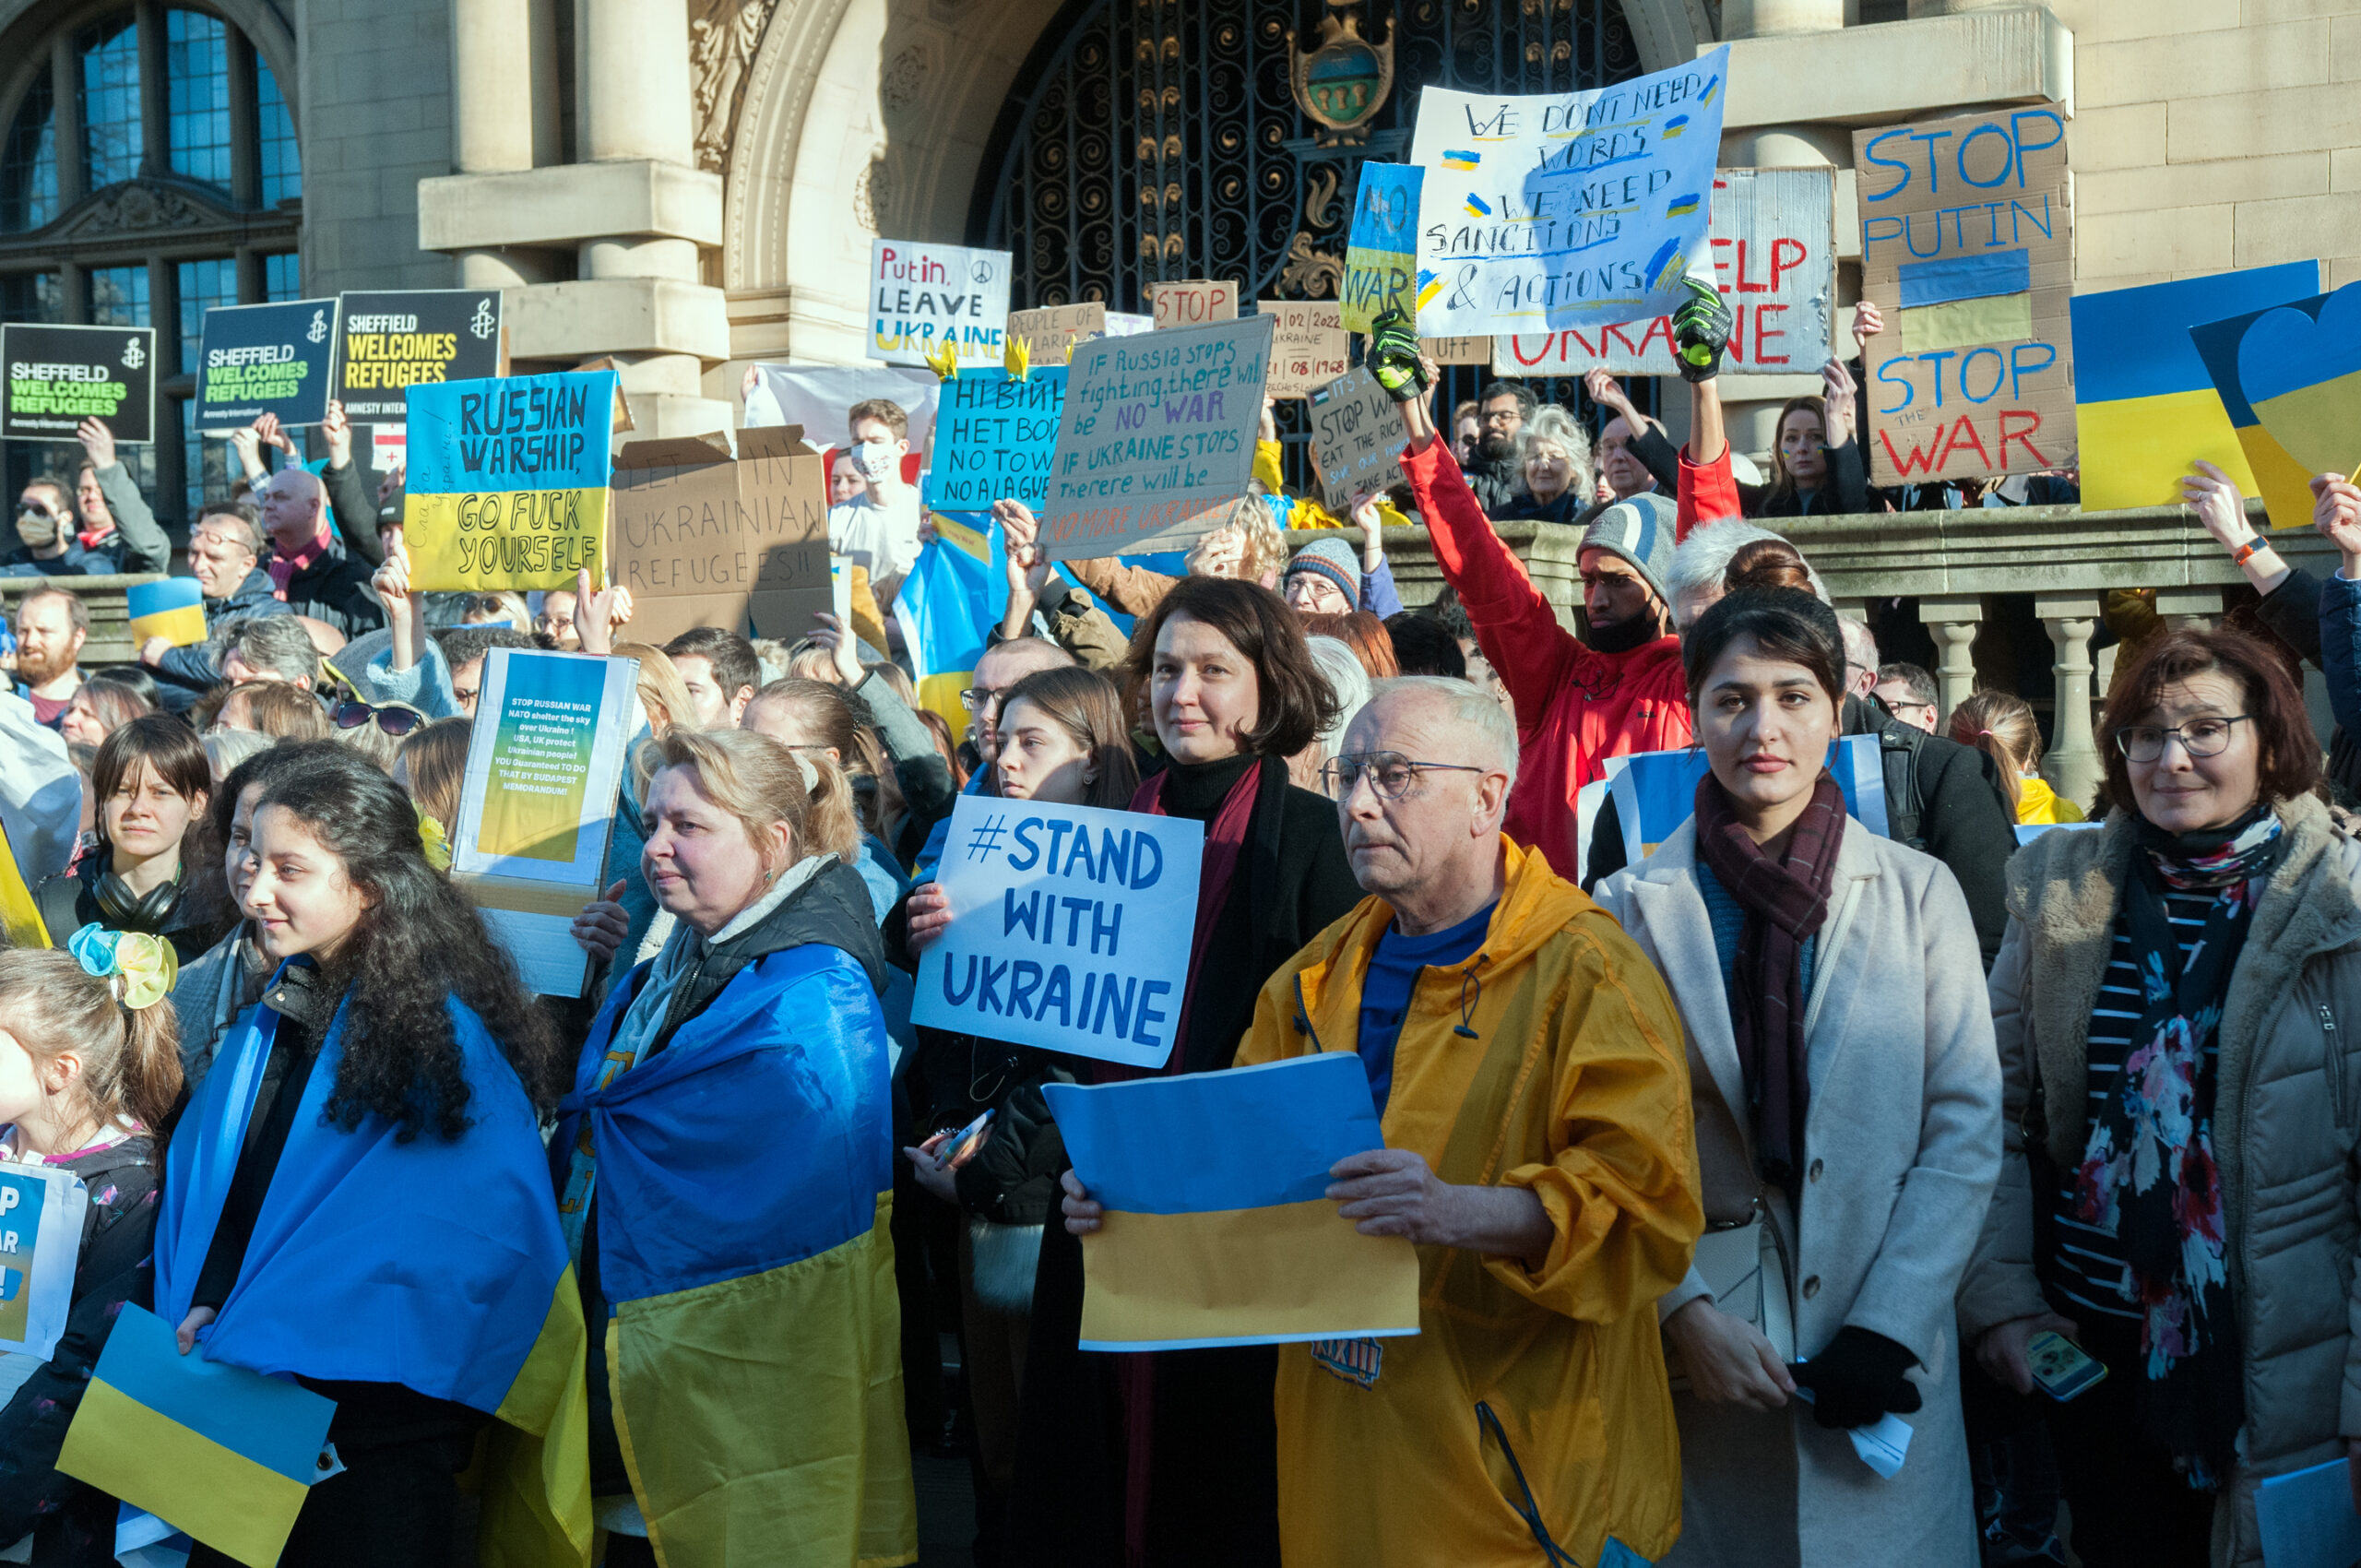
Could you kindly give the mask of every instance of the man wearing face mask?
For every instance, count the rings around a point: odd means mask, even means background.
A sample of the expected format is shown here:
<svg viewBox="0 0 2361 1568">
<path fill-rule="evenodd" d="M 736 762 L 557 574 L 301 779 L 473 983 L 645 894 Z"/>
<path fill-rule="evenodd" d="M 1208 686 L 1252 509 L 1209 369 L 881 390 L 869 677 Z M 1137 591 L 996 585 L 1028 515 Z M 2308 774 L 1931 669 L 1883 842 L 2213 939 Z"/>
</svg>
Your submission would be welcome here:
<svg viewBox="0 0 2361 1568">
<path fill-rule="evenodd" d="M 855 404 L 848 414 L 851 460 L 868 488 L 855 499 L 831 507 L 829 515 L 830 550 L 865 569 L 881 611 L 889 610 L 900 582 L 918 560 L 920 519 L 918 492 L 902 478 L 902 460 L 908 451 L 907 411 L 888 399 L 875 398 Z"/>
<path fill-rule="evenodd" d="M 73 495 L 53 481 L 39 480 L 28 485 L 19 499 L 16 528 L 20 547 L 0 560 L 0 576 L 99 575 L 167 570 L 172 548 L 118 457 L 112 430 L 95 417 L 82 422 L 77 433 L 85 451 Z"/>
</svg>

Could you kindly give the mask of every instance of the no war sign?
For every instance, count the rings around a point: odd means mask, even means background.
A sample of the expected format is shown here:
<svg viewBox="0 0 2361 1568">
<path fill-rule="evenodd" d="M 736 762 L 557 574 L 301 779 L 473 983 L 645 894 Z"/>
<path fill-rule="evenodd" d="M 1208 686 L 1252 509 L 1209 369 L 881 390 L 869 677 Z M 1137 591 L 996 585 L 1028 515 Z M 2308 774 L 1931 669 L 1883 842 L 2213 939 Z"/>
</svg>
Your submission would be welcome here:
<svg viewBox="0 0 2361 1568">
<path fill-rule="evenodd" d="M 1171 817 L 979 796 L 962 796 L 955 808 L 938 879 L 953 911 L 951 923 L 921 956 L 912 1016 L 915 1023 L 1152 1069 L 1162 1066 L 1172 1051 L 1192 943 L 1204 832 L 1202 824 Z"/>
</svg>

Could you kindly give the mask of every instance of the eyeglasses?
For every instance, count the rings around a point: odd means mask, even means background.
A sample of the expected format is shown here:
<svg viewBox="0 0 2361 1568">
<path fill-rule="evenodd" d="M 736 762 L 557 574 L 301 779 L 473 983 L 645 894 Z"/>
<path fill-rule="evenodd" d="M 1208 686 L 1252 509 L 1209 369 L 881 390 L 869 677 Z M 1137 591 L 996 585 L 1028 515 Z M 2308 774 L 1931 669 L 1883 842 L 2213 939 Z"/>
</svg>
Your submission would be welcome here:
<svg viewBox="0 0 2361 1568">
<path fill-rule="evenodd" d="M 18 516 L 32 517 L 42 520 L 54 520 L 58 514 L 43 506 L 33 505 L 20 505 Z"/>
<path fill-rule="evenodd" d="M 2161 759 L 2168 739 L 2177 738 L 2190 757 L 2209 757 L 2222 754 L 2230 743 L 2235 724 L 2251 721 L 2251 715 L 2225 718 L 2196 719 L 2177 727 L 2129 726 L 2118 729 L 2113 736 L 2118 750 L 2130 762 L 2148 763 Z"/>
<path fill-rule="evenodd" d="M 367 726 L 374 719 L 382 732 L 391 737 L 400 737 L 417 729 L 427 720 L 421 709 L 403 704 L 373 705 L 356 700 L 345 700 L 338 706 L 334 718 L 338 730 L 353 730 Z"/>
<path fill-rule="evenodd" d="M 964 707 L 972 712 L 978 711 L 1000 700 L 1005 694 L 1006 688 L 970 687 L 962 690 L 959 694 L 960 700 Z"/>
<path fill-rule="evenodd" d="M 1487 772 L 1486 768 L 1466 765 L 1449 765 L 1414 760 L 1394 751 L 1339 755 L 1323 766 L 1322 781 L 1333 797 L 1340 801 L 1350 795 L 1366 772 L 1374 792 L 1382 800 L 1398 801 L 1404 797 L 1421 770 Z"/>
</svg>

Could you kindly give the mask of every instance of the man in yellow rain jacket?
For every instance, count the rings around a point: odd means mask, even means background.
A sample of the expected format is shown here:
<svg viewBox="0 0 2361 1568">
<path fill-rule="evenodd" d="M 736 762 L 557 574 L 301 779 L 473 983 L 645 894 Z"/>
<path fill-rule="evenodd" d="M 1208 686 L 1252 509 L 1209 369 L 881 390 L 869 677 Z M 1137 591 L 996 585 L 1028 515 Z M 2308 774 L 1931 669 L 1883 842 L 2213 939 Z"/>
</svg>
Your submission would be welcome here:
<svg viewBox="0 0 2361 1568">
<path fill-rule="evenodd" d="M 1418 1247 L 1421 1301 L 1419 1336 L 1283 1347 L 1276 1388 L 1282 1549 L 1289 1568 L 1448 1563 L 1459 1568 L 1646 1563 L 1667 1552 L 1679 1534 L 1679 1456 L 1654 1302 L 1684 1277 L 1703 1219 L 1682 1036 L 1666 985 L 1613 921 L 1549 866 L 1498 832 L 1517 759 L 1514 728 L 1498 706 L 1464 682 L 1411 677 L 1380 683 L 1332 766 L 1351 864 L 1369 897 L 1270 980 L 1238 1059 L 1242 1065 L 1324 1051 L 1358 1051 L 1370 1074 L 1387 1146 L 1341 1161 L 1328 1194 L 1364 1233 L 1407 1236 Z"/>
</svg>

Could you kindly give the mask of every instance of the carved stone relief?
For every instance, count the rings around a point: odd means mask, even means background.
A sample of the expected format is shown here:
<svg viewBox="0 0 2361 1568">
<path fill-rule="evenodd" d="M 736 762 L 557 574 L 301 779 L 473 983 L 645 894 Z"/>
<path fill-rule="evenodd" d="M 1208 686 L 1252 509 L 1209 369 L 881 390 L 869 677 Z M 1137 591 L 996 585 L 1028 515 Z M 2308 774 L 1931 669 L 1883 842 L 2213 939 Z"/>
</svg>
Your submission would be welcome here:
<svg viewBox="0 0 2361 1568">
<path fill-rule="evenodd" d="M 777 0 L 694 0 L 694 13 L 690 23 L 695 154 L 700 168 L 718 173 L 727 171 L 734 129 L 751 66 Z"/>
</svg>

